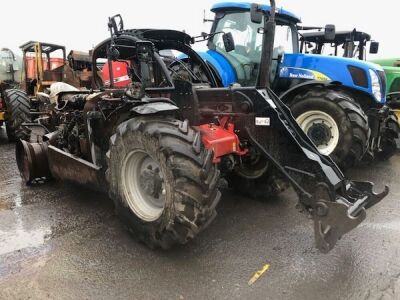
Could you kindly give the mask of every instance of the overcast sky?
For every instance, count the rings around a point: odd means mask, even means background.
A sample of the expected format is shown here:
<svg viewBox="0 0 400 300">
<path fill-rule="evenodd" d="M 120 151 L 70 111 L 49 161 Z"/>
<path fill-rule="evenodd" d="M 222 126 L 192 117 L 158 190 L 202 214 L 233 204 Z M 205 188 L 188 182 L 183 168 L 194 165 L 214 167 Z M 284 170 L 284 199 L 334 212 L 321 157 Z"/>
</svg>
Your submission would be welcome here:
<svg viewBox="0 0 400 300">
<path fill-rule="evenodd" d="M 132 0 L 95 1 L 73 0 L 66 1 L 52 0 L 40 0 L 33 2 L 18 0 L 2 2 L 1 7 L 0 26 L 1 30 L 0 47 L 8 47 L 20 54 L 19 46 L 29 40 L 37 40 L 66 45 L 68 51 L 72 49 L 79 50 L 88 50 L 101 41 L 108 37 L 107 26 L 107 17 L 119 13 L 123 16 L 126 28 L 163 28 L 183 30 L 192 35 L 197 35 L 202 31 L 209 31 L 210 25 L 202 22 L 204 9 L 210 18 L 214 15 L 208 11 L 213 4 L 221 1 L 209 0 L 186 1 L 172 0 L 148 0 L 144 1 Z M 400 2 L 396 0 L 384 0 L 378 1 L 364 0 L 335 0 L 331 1 L 319 0 L 276 0 L 278 7 L 283 7 L 301 17 L 304 25 L 314 25 L 336 24 L 337 30 L 357 29 L 370 33 L 374 39 L 380 42 L 380 52 L 377 57 L 389 57 L 400 56 L 400 38 L 398 22 L 400 7 Z"/>
</svg>

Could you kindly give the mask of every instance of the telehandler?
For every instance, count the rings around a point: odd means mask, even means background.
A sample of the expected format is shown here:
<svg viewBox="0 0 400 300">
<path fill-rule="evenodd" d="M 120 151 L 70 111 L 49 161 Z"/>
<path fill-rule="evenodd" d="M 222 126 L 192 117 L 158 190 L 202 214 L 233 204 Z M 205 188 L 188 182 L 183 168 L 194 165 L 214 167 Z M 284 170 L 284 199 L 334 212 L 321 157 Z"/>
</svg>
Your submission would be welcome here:
<svg viewBox="0 0 400 300">
<path fill-rule="evenodd" d="M 366 219 L 366 211 L 388 195 L 388 186 L 380 193 L 373 192 L 373 183 L 348 180 L 329 156 L 321 154 L 309 138 L 297 124 L 290 111 L 269 87 L 275 25 L 275 1 L 271 0 L 271 10 L 267 19 L 265 10 L 253 10 L 252 21 L 262 18 L 262 52 L 259 72 L 254 87 L 219 87 L 213 70 L 191 47 L 192 38 L 185 33 L 171 30 L 124 29 L 122 19 L 118 14 L 109 20 L 110 37 L 96 46 L 92 54 L 93 65 L 103 60 L 126 62 L 132 84 L 126 88 L 114 87 L 113 68 L 109 68 L 109 86 L 105 86 L 98 73 L 94 73 L 94 91 L 59 92 L 55 108 L 47 112 L 49 118 L 42 118 L 52 130 L 42 137 L 43 142 L 33 143 L 21 140 L 17 145 L 16 154 L 19 169 L 26 183 L 33 184 L 37 179 L 52 178 L 71 181 L 106 192 L 114 202 L 117 213 L 134 236 L 151 247 L 169 248 L 175 244 L 185 244 L 209 225 L 216 216 L 216 208 L 221 196 L 220 185 L 222 179 L 234 184 L 239 188 L 259 191 L 263 198 L 267 198 L 286 189 L 290 184 L 298 195 L 298 209 L 313 219 L 316 247 L 325 253 L 331 250 L 340 238 Z M 160 55 L 164 49 L 182 52 L 188 58 L 185 62 L 170 56 Z M 228 35 L 225 46 L 230 47 Z"/>
</svg>

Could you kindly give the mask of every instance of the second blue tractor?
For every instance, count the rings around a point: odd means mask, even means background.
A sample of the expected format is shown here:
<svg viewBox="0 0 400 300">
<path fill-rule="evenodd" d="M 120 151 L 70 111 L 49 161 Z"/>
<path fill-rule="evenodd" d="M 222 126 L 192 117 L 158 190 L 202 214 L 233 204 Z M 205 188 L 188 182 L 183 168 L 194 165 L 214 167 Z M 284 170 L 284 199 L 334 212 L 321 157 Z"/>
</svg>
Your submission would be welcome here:
<svg viewBox="0 0 400 300">
<path fill-rule="evenodd" d="M 301 127 L 317 146 L 321 153 L 329 155 L 343 168 L 348 168 L 364 158 L 375 159 L 388 159 L 397 151 L 396 143 L 400 131 L 396 116 L 386 105 L 386 80 L 384 70 L 378 65 L 354 59 L 300 53 L 299 45 L 302 31 L 309 29 L 300 25 L 301 19 L 289 11 L 278 9 L 274 44 L 263 50 L 261 23 L 270 10 L 270 6 L 247 3 L 226 2 L 214 5 L 211 10 L 215 15 L 212 25 L 211 33 L 202 37 L 207 41 L 208 51 L 199 53 L 212 68 L 221 86 L 239 85 L 244 87 L 257 85 L 256 80 L 261 60 L 265 51 L 273 51 L 273 64 L 270 76 L 270 86 L 291 109 L 292 113 Z M 325 38 L 334 40 L 335 35 L 335 27 L 328 24 L 325 28 Z M 265 14 L 258 14 L 261 10 Z"/>
</svg>

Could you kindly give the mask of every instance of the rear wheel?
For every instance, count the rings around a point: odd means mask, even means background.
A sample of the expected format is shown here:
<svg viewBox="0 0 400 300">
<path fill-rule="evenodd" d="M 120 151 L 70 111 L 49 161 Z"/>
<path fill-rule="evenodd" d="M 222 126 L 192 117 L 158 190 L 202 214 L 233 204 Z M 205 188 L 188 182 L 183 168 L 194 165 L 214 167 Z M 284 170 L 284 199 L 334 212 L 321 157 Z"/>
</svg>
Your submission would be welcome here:
<svg viewBox="0 0 400 300">
<path fill-rule="evenodd" d="M 212 163 L 213 153 L 202 146 L 200 134 L 191 128 L 188 123 L 164 117 L 134 118 L 121 124 L 110 141 L 108 180 L 110 184 L 110 196 L 114 201 L 118 215 L 134 236 L 151 247 L 161 247 L 166 249 L 175 244 L 183 244 L 192 239 L 212 221 L 216 215 L 215 208 L 221 195 L 218 189 L 219 173 L 216 165 Z"/>
<path fill-rule="evenodd" d="M 269 162 L 255 151 L 251 151 L 249 156 L 242 158 L 242 163 L 235 168 L 234 171 L 229 174 L 227 178 L 230 189 L 231 188 L 238 194 L 248 197 L 261 200 L 267 200 L 272 197 L 276 196 L 287 189 L 289 186 L 288 182 L 281 177 L 270 164 Z"/>
<path fill-rule="evenodd" d="M 322 154 L 331 156 L 336 163 L 343 169 L 349 168 L 362 159 L 368 147 L 370 131 L 367 117 L 359 105 L 350 97 L 341 92 L 323 89 L 313 89 L 304 94 L 296 96 L 291 106 L 292 113 L 299 125 L 310 138 Z"/>
<path fill-rule="evenodd" d="M 28 140 L 30 135 L 29 129 L 23 128 L 22 124 L 26 122 L 30 122 L 30 100 L 26 93 L 20 90 L 14 89 L 9 89 L 4 92 L 4 98 L 6 105 L 7 110 L 6 127 L 7 134 L 9 141 L 14 141 L 18 139 Z"/>
<path fill-rule="evenodd" d="M 255 179 L 245 178 L 236 173 L 230 174 L 228 178 L 229 187 L 233 189 L 237 193 L 244 196 L 259 200 L 268 200 L 272 197 L 274 197 L 285 191 L 290 186 L 288 182 L 283 179 L 279 176 L 275 175 L 271 172 L 267 172 L 260 177 Z"/>
<path fill-rule="evenodd" d="M 380 145 L 380 149 L 375 153 L 375 157 L 379 160 L 387 160 L 391 157 L 396 153 L 397 149 L 396 139 L 399 139 L 400 129 L 397 117 L 392 111 L 385 123 L 385 128 L 381 136 Z"/>
</svg>

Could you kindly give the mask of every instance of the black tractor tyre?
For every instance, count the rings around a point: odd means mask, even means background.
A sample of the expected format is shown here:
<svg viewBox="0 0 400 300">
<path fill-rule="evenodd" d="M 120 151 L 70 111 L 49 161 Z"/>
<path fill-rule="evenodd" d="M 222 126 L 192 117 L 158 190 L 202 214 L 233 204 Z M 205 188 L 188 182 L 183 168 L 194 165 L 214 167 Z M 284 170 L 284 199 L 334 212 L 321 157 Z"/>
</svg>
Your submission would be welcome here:
<svg viewBox="0 0 400 300">
<path fill-rule="evenodd" d="M 358 103 L 344 92 L 320 88 L 322 89 L 314 89 L 310 90 L 305 93 L 296 96 L 290 106 L 292 113 L 295 119 L 308 111 L 321 111 L 330 116 L 336 122 L 339 135 L 338 142 L 333 151 L 329 154 L 334 161 L 343 169 L 348 169 L 361 160 L 368 149 L 370 135 L 371 131 L 369 127 L 368 118 Z"/>
<path fill-rule="evenodd" d="M 30 100 L 26 93 L 20 90 L 16 89 L 9 89 L 4 91 L 4 99 L 6 106 L 7 111 L 6 124 L 6 130 L 9 142 L 13 142 L 19 139 L 27 140 L 30 136 L 29 129 L 23 128 L 22 124 L 31 121 L 30 116 Z"/>
<path fill-rule="evenodd" d="M 272 198 L 277 196 L 289 188 L 289 183 L 280 176 L 268 170 L 260 177 L 255 179 L 245 178 L 234 172 L 228 175 L 227 181 L 230 188 L 238 194 L 247 197 L 258 200 L 269 200 Z"/>
<path fill-rule="evenodd" d="M 400 132 L 400 128 L 397 117 L 392 111 L 389 117 L 385 121 L 385 128 L 381 136 L 380 149 L 374 155 L 375 158 L 382 161 L 387 160 L 393 156 L 397 151 L 397 146 L 396 139 L 399 139 Z"/>
<path fill-rule="evenodd" d="M 108 160 L 108 169 L 105 174 L 109 184 L 109 195 L 114 201 L 117 214 L 134 237 L 143 242 L 151 248 L 159 248 L 167 249 L 176 244 L 185 244 L 210 224 L 216 215 L 216 208 L 221 196 L 218 186 L 220 179 L 220 172 L 213 162 L 213 152 L 204 148 L 201 139 L 200 133 L 189 126 L 188 121 L 183 122 L 169 117 L 151 117 L 139 117 L 126 121 L 119 125 L 115 134 L 110 138 L 110 148 L 107 154 Z M 153 219 L 146 219 L 132 204 L 128 204 L 134 197 L 127 198 L 127 190 L 125 182 L 131 182 L 124 173 L 129 166 L 129 157 L 141 150 L 149 157 L 158 164 L 159 168 L 152 167 L 152 176 L 156 173 L 163 177 L 163 192 L 156 195 L 165 195 L 165 201 L 160 214 Z M 150 185 L 153 193 L 156 189 L 156 177 L 150 177 L 150 182 L 147 186 L 140 184 L 142 191 Z M 143 180 L 148 172 L 149 167 L 140 173 L 136 173 L 138 180 Z M 138 169 L 143 170 L 144 166 Z"/>
</svg>

